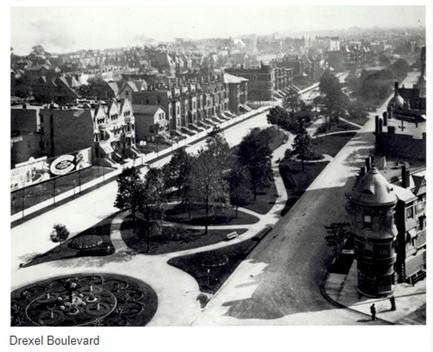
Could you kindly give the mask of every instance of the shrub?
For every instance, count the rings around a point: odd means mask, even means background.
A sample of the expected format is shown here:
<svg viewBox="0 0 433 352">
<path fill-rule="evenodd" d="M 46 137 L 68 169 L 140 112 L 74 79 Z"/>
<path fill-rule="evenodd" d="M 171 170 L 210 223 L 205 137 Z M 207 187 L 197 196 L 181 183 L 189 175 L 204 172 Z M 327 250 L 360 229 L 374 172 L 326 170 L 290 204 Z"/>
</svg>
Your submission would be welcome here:
<svg viewBox="0 0 433 352">
<path fill-rule="evenodd" d="M 65 225 L 59 224 L 55 224 L 53 227 L 53 229 L 50 235 L 50 237 L 53 242 L 62 242 L 66 240 L 69 236 L 69 234 L 70 234 Z"/>
<path fill-rule="evenodd" d="M 101 237 L 96 235 L 89 235 L 87 236 L 83 236 L 72 239 L 70 243 L 69 242 L 69 247 L 76 249 L 87 249 L 94 248 L 101 245 L 103 241 Z"/>
</svg>

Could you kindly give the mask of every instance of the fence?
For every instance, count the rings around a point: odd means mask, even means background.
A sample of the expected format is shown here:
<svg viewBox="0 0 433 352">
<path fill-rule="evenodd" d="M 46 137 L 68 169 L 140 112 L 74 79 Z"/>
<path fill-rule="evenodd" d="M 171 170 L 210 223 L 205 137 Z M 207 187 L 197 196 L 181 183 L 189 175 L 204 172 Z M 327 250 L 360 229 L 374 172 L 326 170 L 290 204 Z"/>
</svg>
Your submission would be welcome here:
<svg viewBox="0 0 433 352">
<path fill-rule="evenodd" d="M 180 141 L 171 146 L 160 151 L 143 154 L 138 158 L 130 161 L 122 165 L 116 169 L 98 166 L 94 166 L 76 171 L 63 176 L 60 176 L 11 192 L 11 223 L 13 224 L 30 216 L 35 215 L 42 211 L 59 203 L 71 200 L 80 195 L 102 186 L 116 179 L 123 169 L 129 167 L 141 167 L 157 161 L 170 155 L 175 150 L 179 148 L 186 147 L 207 138 L 208 134 L 212 129 L 208 129 Z M 220 124 L 219 128 L 223 130 L 264 112 L 271 108 L 267 106 L 236 117 Z"/>
</svg>

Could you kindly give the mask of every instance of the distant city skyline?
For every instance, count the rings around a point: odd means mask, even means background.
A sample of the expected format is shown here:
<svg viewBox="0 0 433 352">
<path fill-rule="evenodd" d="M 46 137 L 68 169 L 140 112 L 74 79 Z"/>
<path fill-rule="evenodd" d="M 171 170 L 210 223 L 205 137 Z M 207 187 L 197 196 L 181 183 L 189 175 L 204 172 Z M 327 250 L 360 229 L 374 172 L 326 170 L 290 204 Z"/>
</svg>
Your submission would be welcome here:
<svg viewBox="0 0 433 352">
<path fill-rule="evenodd" d="M 329 30 L 339 30 L 352 27 L 369 28 L 377 27 L 394 28 L 425 28 L 425 6 L 419 6 L 253 6 L 237 6 L 229 7 L 207 6 L 194 7 L 178 6 L 165 7 L 159 6 L 151 7 L 11 7 L 11 44 L 15 53 L 21 55 L 28 54 L 34 45 L 41 44 L 47 51 L 59 53 L 85 49 L 101 49 L 140 45 L 152 41 L 167 41 L 177 38 L 193 39 L 237 36 L 249 34 L 265 35 L 277 32 L 285 34 Z"/>
</svg>

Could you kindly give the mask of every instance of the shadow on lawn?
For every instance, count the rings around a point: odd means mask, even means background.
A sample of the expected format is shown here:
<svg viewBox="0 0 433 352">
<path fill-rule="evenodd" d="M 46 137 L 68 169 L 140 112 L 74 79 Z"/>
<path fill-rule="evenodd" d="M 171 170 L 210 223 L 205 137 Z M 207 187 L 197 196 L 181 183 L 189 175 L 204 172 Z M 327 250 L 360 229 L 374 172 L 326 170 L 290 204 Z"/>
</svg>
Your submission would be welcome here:
<svg viewBox="0 0 433 352">
<path fill-rule="evenodd" d="M 42 254 L 38 254 L 21 266 L 26 267 L 52 261 L 56 261 L 56 265 L 59 266 L 62 260 L 73 258 L 106 256 L 114 253 L 114 248 L 110 238 L 111 223 L 113 219 L 117 214 L 113 214 L 113 215 L 104 219 L 94 226 L 85 230 L 73 237 L 63 242 L 52 249 Z M 94 237 L 97 236 L 100 240 L 98 244 L 87 249 L 83 248 L 81 249 L 73 248 L 72 244 L 78 240 L 89 238 L 90 236 Z"/>
</svg>

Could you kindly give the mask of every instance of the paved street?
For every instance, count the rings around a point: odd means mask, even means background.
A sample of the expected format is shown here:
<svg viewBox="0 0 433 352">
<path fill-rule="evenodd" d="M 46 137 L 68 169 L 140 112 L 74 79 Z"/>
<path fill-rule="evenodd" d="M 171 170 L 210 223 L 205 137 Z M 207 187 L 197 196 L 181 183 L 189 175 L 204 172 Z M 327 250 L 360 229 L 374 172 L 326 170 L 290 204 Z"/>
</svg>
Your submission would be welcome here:
<svg viewBox="0 0 433 352">
<path fill-rule="evenodd" d="M 372 147 L 373 137 L 371 133 L 374 123 L 372 118 L 333 160 L 286 216 L 276 226 L 237 269 L 202 312 L 196 299 L 199 292 L 197 283 L 190 275 L 167 264 L 171 257 L 224 246 L 226 242 L 198 249 L 158 256 L 135 255 L 128 252 L 122 244 L 116 245 L 117 252 L 113 256 L 97 258 L 79 258 L 42 264 L 19 270 L 18 265 L 38 253 L 44 252 L 56 246 L 48 239 L 52 224 L 59 222 L 66 224 L 73 235 L 95 224 L 117 210 L 112 206 L 116 192 L 116 182 L 112 183 L 15 227 L 12 231 L 12 249 L 11 253 L 12 289 L 43 278 L 79 272 L 114 272 L 136 277 L 150 284 L 158 294 L 159 300 L 158 310 L 150 325 L 252 325 L 256 324 L 287 325 L 306 325 L 373 324 L 363 314 L 337 308 L 322 297 L 320 283 L 331 252 L 324 240 L 324 226 L 334 221 L 344 221 L 344 193 L 350 189 L 350 185 L 346 184 L 347 177 L 356 173 L 359 165 Z M 276 181 L 280 196 L 275 207 L 247 232 L 229 244 L 241 241 L 252 236 L 267 224 L 276 222 L 286 198 L 283 185 L 279 177 Z M 224 133 L 230 144 L 236 144 L 253 126 L 266 126 L 266 115 L 262 114 Z M 274 152 L 274 162 L 283 155 L 290 142 Z M 112 238 L 119 241 L 118 225 L 114 222 Z M 193 152 L 202 146 L 191 146 Z M 165 161 L 159 161 L 159 167 Z M 379 320 L 375 324 L 385 323 Z"/>
<path fill-rule="evenodd" d="M 351 182 L 347 180 L 356 174 L 360 165 L 373 147 L 374 116 L 382 112 L 387 104 L 383 104 L 376 113 L 370 114 L 370 119 L 359 132 L 337 155 L 317 178 L 295 205 L 236 270 L 206 308 L 205 312 L 194 323 L 198 325 L 261 325 L 265 324 L 286 325 L 326 325 L 370 323 L 362 314 L 343 309 L 337 309 L 322 296 L 320 286 L 328 262 L 333 258 L 325 240 L 325 226 L 333 222 L 347 221 L 345 209 L 345 193 L 351 190 Z M 409 85 L 416 81 L 416 73 L 410 73 L 404 83 Z"/>
</svg>

